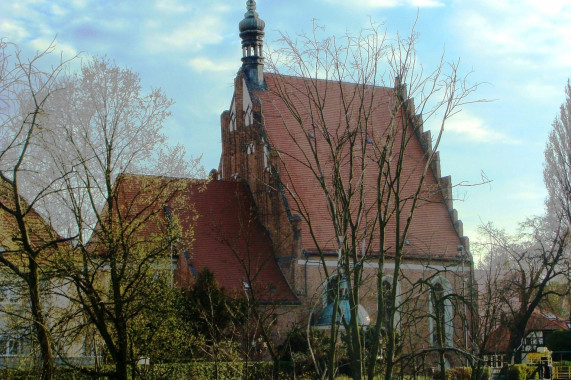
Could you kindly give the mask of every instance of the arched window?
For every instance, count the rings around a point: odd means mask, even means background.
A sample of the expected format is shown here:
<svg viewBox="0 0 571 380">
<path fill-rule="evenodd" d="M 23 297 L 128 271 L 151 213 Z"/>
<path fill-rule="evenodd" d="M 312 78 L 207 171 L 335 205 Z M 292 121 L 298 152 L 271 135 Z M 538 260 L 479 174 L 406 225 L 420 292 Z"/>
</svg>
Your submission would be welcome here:
<svg viewBox="0 0 571 380">
<path fill-rule="evenodd" d="M 437 346 L 439 342 L 439 334 L 441 334 L 443 345 L 446 347 L 453 347 L 453 307 L 450 297 L 451 289 L 450 282 L 446 279 L 439 276 L 431 282 L 429 310 L 431 316 L 429 321 L 430 333 L 430 342 L 432 346 Z"/>
<path fill-rule="evenodd" d="M 230 119 L 229 132 L 234 131 L 237 129 L 236 120 L 236 105 L 234 100 L 232 100 L 231 108 Z"/>
<path fill-rule="evenodd" d="M 323 287 L 324 291 L 323 292 L 323 305 L 326 306 L 334 302 L 338 286 L 341 286 L 338 283 L 340 278 L 336 275 L 330 277 L 328 281 L 325 281 Z M 339 298 L 342 299 L 342 295 L 343 289 L 340 287 L 339 290 Z"/>
<path fill-rule="evenodd" d="M 381 311 L 383 316 L 383 327 L 387 332 L 388 330 L 390 318 L 392 311 L 391 292 L 393 285 L 393 276 L 387 275 L 382 278 L 381 288 L 383 292 L 383 303 Z M 400 305 L 400 284 L 397 282 L 395 305 L 396 310 L 394 314 L 393 327 L 398 329 L 400 325 L 400 313 L 399 309 Z"/>
<path fill-rule="evenodd" d="M 319 314 L 314 326 L 319 329 L 330 328 L 333 323 L 334 306 L 336 297 L 338 291 L 337 313 L 334 313 L 337 315 L 336 322 L 343 328 L 342 318 L 348 323 L 351 318 L 351 310 L 349 302 L 349 285 L 344 277 L 335 275 L 324 282 L 322 295 L 323 305 L 323 311 Z M 368 326 L 370 322 L 369 315 L 360 303 L 357 308 L 358 323 L 362 326 Z"/>
<path fill-rule="evenodd" d="M 248 88 L 244 79 L 243 79 L 242 83 L 243 87 L 243 92 L 242 97 L 243 103 L 242 108 L 244 112 L 244 126 L 249 126 L 254 123 L 253 122 L 253 107 L 249 92 L 248 93 Z"/>
</svg>

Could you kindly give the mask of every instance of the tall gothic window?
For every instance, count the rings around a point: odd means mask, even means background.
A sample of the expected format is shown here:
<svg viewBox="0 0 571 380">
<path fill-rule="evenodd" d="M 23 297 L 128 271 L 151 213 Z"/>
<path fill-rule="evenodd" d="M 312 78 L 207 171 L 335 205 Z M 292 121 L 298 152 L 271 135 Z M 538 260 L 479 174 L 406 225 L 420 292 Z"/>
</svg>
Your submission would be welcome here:
<svg viewBox="0 0 571 380">
<path fill-rule="evenodd" d="M 451 287 L 449 281 L 442 277 L 438 277 L 431 283 L 430 308 L 431 317 L 430 320 L 430 341 L 433 346 L 437 346 L 440 340 L 439 335 L 442 339 L 443 345 L 446 347 L 453 347 L 453 307 L 449 295 L 451 291 Z"/>
<path fill-rule="evenodd" d="M 351 308 L 349 300 L 349 287 L 347 281 L 343 276 L 333 275 L 323 284 L 323 289 L 322 298 L 324 307 L 322 311 L 319 315 L 315 324 L 316 328 L 330 328 L 334 322 L 334 313 L 336 316 L 335 321 L 343 328 L 344 323 L 340 323 L 343 319 L 348 324 L 352 318 Z M 358 324 L 362 326 L 368 326 L 370 323 L 370 319 L 366 310 L 359 304 L 357 307 Z M 334 310 L 334 305 L 337 297 L 337 311 Z"/>
<path fill-rule="evenodd" d="M 383 317 L 383 328 L 388 332 L 391 314 L 393 311 L 391 299 L 391 292 L 393 285 L 393 276 L 388 275 L 383 277 L 382 281 L 383 301 L 382 309 Z M 394 315 L 393 326 L 397 328 L 400 324 L 400 314 L 399 310 L 400 302 L 400 287 L 397 282 L 397 287 L 395 297 L 395 305 L 396 309 Z"/>
<path fill-rule="evenodd" d="M 325 287 L 323 294 L 323 305 L 325 306 L 334 303 L 337 290 L 338 286 L 341 286 L 338 283 L 340 279 L 338 275 L 334 275 L 326 282 Z M 344 287 L 340 287 L 339 292 L 339 299 L 341 299 L 345 290 L 346 293 L 346 289 Z"/>
</svg>

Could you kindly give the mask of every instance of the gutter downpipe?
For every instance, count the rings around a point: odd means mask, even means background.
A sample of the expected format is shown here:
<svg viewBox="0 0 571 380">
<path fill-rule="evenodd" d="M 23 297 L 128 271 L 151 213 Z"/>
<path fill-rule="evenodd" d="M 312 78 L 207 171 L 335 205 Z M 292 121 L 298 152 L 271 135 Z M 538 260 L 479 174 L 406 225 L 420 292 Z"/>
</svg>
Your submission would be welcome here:
<svg viewBox="0 0 571 380">
<path fill-rule="evenodd" d="M 304 294 L 306 297 L 308 292 L 307 275 L 308 275 L 307 271 L 307 267 L 309 259 L 309 255 L 307 251 L 304 249 L 302 249 L 302 253 L 305 257 L 306 258 L 304 266 L 304 289 Z"/>
</svg>

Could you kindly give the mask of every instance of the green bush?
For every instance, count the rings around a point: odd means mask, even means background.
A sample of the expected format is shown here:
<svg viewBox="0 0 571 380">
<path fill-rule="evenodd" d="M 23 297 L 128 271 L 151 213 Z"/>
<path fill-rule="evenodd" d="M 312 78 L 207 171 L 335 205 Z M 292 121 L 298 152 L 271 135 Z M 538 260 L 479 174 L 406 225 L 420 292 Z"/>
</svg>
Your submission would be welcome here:
<svg viewBox="0 0 571 380">
<path fill-rule="evenodd" d="M 532 378 L 537 378 L 539 374 L 532 375 L 538 367 L 534 366 L 530 366 L 523 364 L 515 364 L 509 367 L 508 376 L 508 380 L 526 380 Z"/>
<path fill-rule="evenodd" d="M 483 367 L 475 368 L 476 370 L 475 378 L 479 380 L 485 380 L 490 379 L 492 375 L 492 371 L 490 367 L 485 366 L 481 366 Z"/>
<path fill-rule="evenodd" d="M 273 366 L 271 362 L 249 362 L 247 366 L 245 362 L 192 362 L 188 363 L 179 363 L 157 364 L 149 366 L 146 372 L 141 374 L 140 378 L 147 380 L 189 379 L 213 379 L 217 378 L 224 379 L 238 379 L 249 378 L 259 380 L 267 379 L 271 378 Z"/>
<path fill-rule="evenodd" d="M 283 359 L 288 361 L 290 364 L 288 368 L 290 373 L 295 372 L 295 376 L 306 376 L 310 378 L 316 377 L 315 366 L 309 350 L 308 344 L 307 333 L 305 329 L 297 328 L 293 328 L 288 334 L 288 338 L 285 343 L 289 347 L 279 347 L 281 349 L 285 348 L 285 354 Z M 328 336 L 323 331 L 315 330 L 310 330 L 310 340 L 313 352 L 316 360 L 322 368 L 326 365 L 330 340 Z M 338 355 L 342 363 L 344 358 L 344 354 L 341 350 Z"/>
<path fill-rule="evenodd" d="M 38 370 L 26 369 L 11 369 L 5 368 L 0 370 L 0 378 L 4 380 L 34 380 L 38 378 Z M 68 368 L 56 368 L 55 371 L 54 378 L 60 380 L 91 380 L 93 377 L 83 374 L 76 370 Z"/>
<path fill-rule="evenodd" d="M 173 363 L 157 364 L 138 367 L 137 378 L 143 380 L 199 379 L 203 380 L 215 379 L 217 370 L 219 379 L 243 379 L 247 378 L 251 379 L 260 380 L 271 379 L 273 366 L 271 362 L 249 362 L 247 366 L 245 362 L 190 362 L 188 363 Z M 34 370 L 12 369 L 0 369 L 0 379 L 5 380 L 34 380 L 38 378 L 38 373 Z M 54 378 L 60 380 L 92 380 L 93 378 L 76 370 L 69 368 L 57 367 Z M 282 373 L 281 378 L 288 378 L 287 373 Z M 287 370 L 288 366 L 285 362 L 281 367 Z"/>
<path fill-rule="evenodd" d="M 448 369 L 446 371 L 446 379 L 449 380 L 470 380 L 471 378 L 472 372 L 472 368 L 470 367 L 456 367 L 458 368 L 454 368 Z"/>
</svg>

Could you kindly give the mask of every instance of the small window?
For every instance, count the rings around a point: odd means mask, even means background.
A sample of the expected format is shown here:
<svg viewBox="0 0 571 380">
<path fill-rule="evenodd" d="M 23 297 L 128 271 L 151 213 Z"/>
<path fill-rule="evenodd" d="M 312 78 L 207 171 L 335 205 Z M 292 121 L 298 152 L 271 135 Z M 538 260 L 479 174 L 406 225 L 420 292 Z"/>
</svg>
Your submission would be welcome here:
<svg viewBox="0 0 571 380">
<path fill-rule="evenodd" d="M 246 281 L 241 282 L 243 283 L 244 289 L 246 291 L 250 291 L 251 289 L 250 283 Z"/>
<path fill-rule="evenodd" d="M 237 129 L 236 116 L 236 105 L 234 99 L 233 99 L 231 104 L 230 111 L 230 120 L 229 131 L 231 132 L 236 130 Z"/>
<path fill-rule="evenodd" d="M 251 142 L 247 144 L 246 151 L 249 156 L 255 152 L 255 144 L 252 142 Z"/>
<path fill-rule="evenodd" d="M 263 160 L 264 168 L 265 170 L 269 169 L 269 151 L 267 145 L 264 144 L 264 149 Z"/>
<path fill-rule="evenodd" d="M 0 356 L 14 356 L 22 354 L 20 340 L 10 337 L 0 337 Z"/>
<path fill-rule="evenodd" d="M 253 125 L 253 118 L 252 109 L 250 105 L 249 104 L 247 108 L 245 111 L 245 116 L 244 125 L 246 126 L 250 126 L 252 123 Z"/>
<path fill-rule="evenodd" d="M 229 130 L 232 131 L 236 130 L 236 117 L 234 113 L 233 112 L 230 116 L 230 125 Z"/>
</svg>

